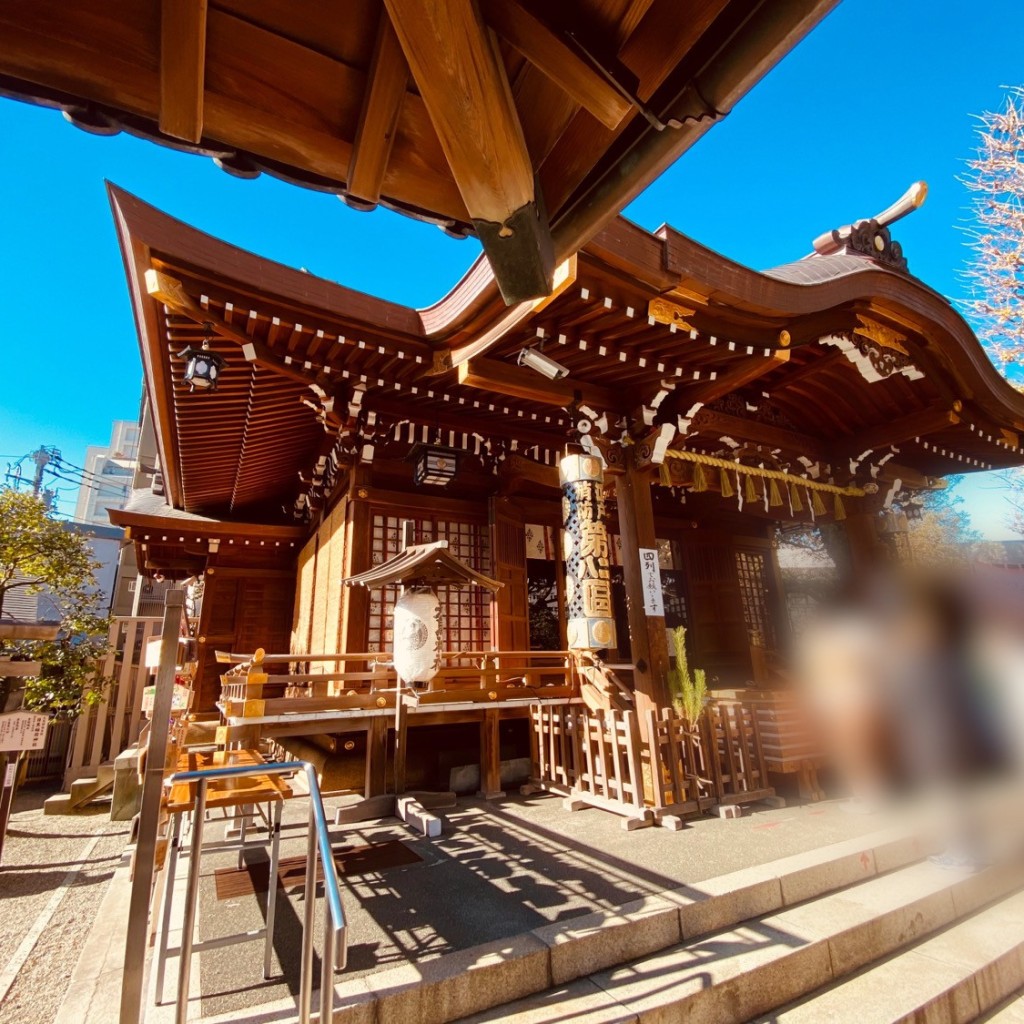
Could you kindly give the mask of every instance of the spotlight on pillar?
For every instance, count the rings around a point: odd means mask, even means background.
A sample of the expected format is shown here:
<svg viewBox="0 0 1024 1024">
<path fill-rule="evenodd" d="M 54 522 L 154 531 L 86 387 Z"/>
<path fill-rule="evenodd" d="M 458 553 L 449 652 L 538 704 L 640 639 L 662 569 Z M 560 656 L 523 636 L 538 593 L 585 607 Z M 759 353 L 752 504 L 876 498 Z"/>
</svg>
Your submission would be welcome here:
<svg viewBox="0 0 1024 1024">
<path fill-rule="evenodd" d="M 554 380 L 561 379 L 569 375 L 569 370 L 561 364 L 542 353 L 539 349 L 530 347 L 520 351 L 517 361 L 518 365 L 528 367 L 549 379 Z"/>
<path fill-rule="evenodd" d="M 458 463 L 458 452 L 452 448 L 436 445 L 423 444 L 416 447 L 411 454 L 414 464 L 414 481 L 417 486 L 430 485 L 443 487 L 447 486 L 456 474 Z"/>
<path fill-rule="evenodd" d="M 224 365 L 224 359 L 209 349 L 210 339 L 208 335 L 203 341 L 201 348 L 187 347 L 177 355 L 186 360 L 183 381 L 190 385 L 190 390 L 196 389 L 214 391 L 218 383 L 220 372 Z"/>
</svg>

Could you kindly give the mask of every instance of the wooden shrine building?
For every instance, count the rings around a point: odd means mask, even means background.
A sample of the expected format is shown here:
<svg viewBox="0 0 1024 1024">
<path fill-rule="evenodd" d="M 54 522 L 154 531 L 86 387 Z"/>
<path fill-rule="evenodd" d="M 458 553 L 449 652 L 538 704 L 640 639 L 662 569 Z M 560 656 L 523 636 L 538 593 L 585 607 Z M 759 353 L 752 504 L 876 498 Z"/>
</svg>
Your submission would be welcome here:
<svg viewBox="0 0 1024 1024">
<path fill-rule="evenodd" d="M 366 718 L 395 706 L 395 689 L 384 685 L 396 590 L 341 586 L 401 553 L 403 544 L 445 541 L 452 557 L 503 585 L 496 592 L 474 587 L 441 595 L 445 665 L 409 724 L 479 723 L 482 701 L 500 745 L 526 743 L 514 724 L 531 701 L 577 697 L 588 671 L 565 668 L 567 645 L 596 650 L 639 713 L 667 705 L 668 627 L 687 625 L 691 659 L 721 687 L 743 687 L 755 677 L 757 651 L 782 648 L 788 624 L 780 606 L 773 536 L 779 523 L 841 523 L 855 556 L 876 543 L 876 525 L 886 509 L 949 474 L 1021 464 L 1024 399 L 996 372 L 965 322 L 943 297 L 912 276 L 885 223 L 872 218 L 822 236 L 811 256 L 760 274 L 731 262 L 666 226 L 652 234 L 618 217 L 560 267 L 552 295 L 509 311 L 483 258 L 438 304 L 415 311 L 234 249 L 112 187 L 111 198 L 128 277 L 160 452 L 160 479 L 111 519 L 128 528 L 144 572 L 204 579 L 196 685 L 200 710 L 255 693 L 223 673 L 215 652 L 275 651 L 292 668 L 279 689 L 243 703 L 273 737 L 303 735 L 330 746 L 346 731 L 387 743 L 388 720 Z M 187 349 L 220 358 L 216 388 L 192 387 L 185 379 Z M 322 699 L 302 721 L 278 713 L 287 695 Z M 559 480 L 559 464 L 568 445 L 578 455 L 576 476 Z M 605 541 L 589 533 L 570 514 L 604 523 Z M 594 627 L 596 634 L 581 644 L 574 630 Z M 420 783 L 447 785 L 423 770 Z M 439 764 L 436 743 L 422 756 Z"/>
</svg>

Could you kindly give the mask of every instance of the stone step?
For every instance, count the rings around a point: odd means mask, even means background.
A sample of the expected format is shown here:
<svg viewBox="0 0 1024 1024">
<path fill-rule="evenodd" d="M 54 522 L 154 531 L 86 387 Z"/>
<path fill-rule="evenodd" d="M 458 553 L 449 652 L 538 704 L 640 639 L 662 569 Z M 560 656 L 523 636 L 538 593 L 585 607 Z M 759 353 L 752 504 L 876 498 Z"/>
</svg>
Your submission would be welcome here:
<svg viewBox="0 0 1024 1024">
<path fill-rule="evenodd" d="M 979 1019 L 987 1024 L 1024 1024 L 1024 990 L 1021 990 L 990 1013 Z"/>
<path fill-rule="evenodd" d="M 615 1001 L 596 992 L 592 980 L 574 982 L 589 975 L 701 937 L 906 867 L 931 852 L 928 843 L 909 827 L 880 831 L 645 898 L 612 910 L 592 913 L 506 939 L 350 980 L 339 974 L 335 988 L 335 1024 L 451 1021 L 510 1002 L 536 993 L 536 1001 L 569 999 L 551 1019 L 588 1021 L 587 1013 L 604 1012 Z M 260 1004 L 261 1013 L 283 1012 L 282 1023 L 288 1020 L 285 1004 Z M 206 1019 L 201 1024 L 227 1024 L 231 1015 Z M 501 1020 L 501 1012 L 482 1019 Z M 636 1019 L 631 1010 L 621 1019 Z M 618 1020 L 615 1015 L 593 1019 Z"/>
<path fill-rule="evenodd" d="M 924 861 L 805 902 L 605 970 L 569 985 L 465 1017 L 463 1024 L 503 1021 L 509 1024 L 540 1024 L 579 1018 L 590 1024 L 625 1020 L 743 1022 L 794 1001 L 943 928 L 1024 883 L 1024 875 L 1016 864 L 970 876 L 956 877 Z M 452 1019 L 430 1016 L 430 1020 Z"/>
<path fill-rule="evenodd" d="M 69 791 L 71 808 L 79 809 L 106 793 L 112 788 L 114 779 L 112 767 L 107 773 L 101 772 L 96 778 L 84 778 L 76 780 L 72 783 Z M 107 766 L 100 766 L 101 769 Z"/>
<path fill-rule="evenodd" d="M 435 960 L 383 971 L 336 985 L 335 1024 L 353 1024 L 371 1011 L 376 1024 L 394 1024 L 414 1020 L 424 1024 L 439 1024 L 498 1007 L 497 1015 L 482 1019 L 499 1020 L 509 1008 L 503 1004 L 585 977 L 651 955 L 664 955 L 669 963 L 686 948 L 682 941 L 700 944 L 703 937 L 756 917 L 760 917 L 903 867 L 921 857 L 920 842 L 906 833 L 891 833 L 842 843 L 642 899 L 611 912 L 591 914 L 504 940 L 446 955 Z M 620 1011 L 612 1005 L 610 1020 Z M 559 1009 L 554 1019 L 567 1019 Z"/>
<path fill-rule="evenodd" d="M 794 1005 L 763 1018 L 759 1024 L 840 1024 L 854 1020 L 861 1024 L 965 1024 L 994 1007 L 999 1007 L 984 1020 L 1024 1023 L 1024 997 L 1006 1004 L 1007 997 L 1024 985 L 1024 893 L 1017 893 L 860 973 L 831 986 Z"/>
<path fill-rule="evenodd" d="M 59 793 L 49 797 L 44 801 L 43 810 L 45 815 L 63 815 L 75 813 L 76 808 L 73 806 L 70 795 L 66 793 Z"/>
</svg>

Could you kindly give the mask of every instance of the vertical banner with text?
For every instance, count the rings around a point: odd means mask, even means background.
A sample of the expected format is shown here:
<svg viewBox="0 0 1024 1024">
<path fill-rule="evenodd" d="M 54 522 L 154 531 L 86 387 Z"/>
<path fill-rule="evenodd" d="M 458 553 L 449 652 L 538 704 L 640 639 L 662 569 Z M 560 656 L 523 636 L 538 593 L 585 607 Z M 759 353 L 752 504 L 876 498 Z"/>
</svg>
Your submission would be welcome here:
<svg viewBox="0 0 1024 1024">
<path fill-rule="evenodd" d="M 584 453 L 564 456 L 559 464 L 563 514 L 568 646 L 572 649 L 599 650 L 616 647 L 616 636 L 611 594 L 609 540 L 604 520 L 603 467 L 600 460 Z"/>
</svg>

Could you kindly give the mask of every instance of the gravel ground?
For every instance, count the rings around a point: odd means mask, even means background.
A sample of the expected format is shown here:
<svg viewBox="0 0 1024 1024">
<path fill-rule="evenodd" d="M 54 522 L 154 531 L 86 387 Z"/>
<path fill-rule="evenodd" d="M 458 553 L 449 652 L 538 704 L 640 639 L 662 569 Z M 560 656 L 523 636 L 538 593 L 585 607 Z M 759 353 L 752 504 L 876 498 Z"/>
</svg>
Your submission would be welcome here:
<svg viewBox="0 0 1024 1024">
<path fill-rule="evenodd" d="M 0 978 L 53 898 L 60 901 L 5 996 L 0 995 L 0 1020 L 5 1024 L 52 1024 L 100 902 L 128 839 L 128 823 L 108 821 L 108 809 L 99 804 L 97 810 L 83 815 L 43 816 L 42 804 L 56 787 L 29 786 L 22 789 L 16 798 L 0 865 Z M 54 896 L 62 886 L 67 886 L 61 896 Z"/>
</svg>

